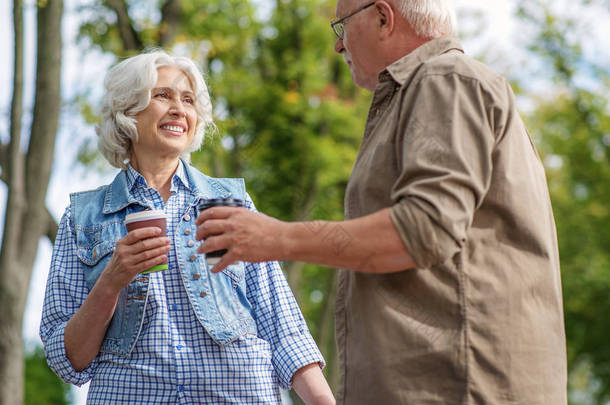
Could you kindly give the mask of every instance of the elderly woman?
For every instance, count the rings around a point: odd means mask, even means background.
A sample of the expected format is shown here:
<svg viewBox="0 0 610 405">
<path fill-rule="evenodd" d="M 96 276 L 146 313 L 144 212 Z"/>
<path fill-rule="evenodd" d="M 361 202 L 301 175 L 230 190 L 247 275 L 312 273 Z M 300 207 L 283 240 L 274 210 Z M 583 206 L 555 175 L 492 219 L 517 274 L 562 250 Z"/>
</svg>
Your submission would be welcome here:
<svg viewBox="0 0 610 405">
<path fill-rule="evenodd" d="M 248 209 L 255 210 L 241 179 L 216 179 L 208 177 L 189 165 L 189 153 L 199 149 L 207 127 L 212 125 L 212 110 L 205 82 L 193 62 L 186 58 L 172 57 L 161 51 L 133 57 L 122 62 L 107 73 L 101 125 L 98 129 L 100 151 L 112 165 L 121 169 L 111 184 L 92 191 L 72 194 L 57 235 L 47 286 L 40 331 L 50 367 L 65 381 L 79 385 L 91 380 L 87 404 L 234 404 L 281 403 L 279 387 L 294 388 L 306 403 L 334 403 L 334 398 L 321 372 L 323 360 L 277 263 L 238 263 L 219 274 L 211 274 L 203 256 L 196 254 L 197 245 L 194 241 L 198 203 L 204 199 L 229 197 L 244 200 Z M 148 209 L 163 210 L 167 217 L 167 235 L 156 227 L 145 227 L 127 232 L 124 223 L 125 215 Z M 148 273 L 142 271 L 167 263 L 168 270 Z"/>
</svg>

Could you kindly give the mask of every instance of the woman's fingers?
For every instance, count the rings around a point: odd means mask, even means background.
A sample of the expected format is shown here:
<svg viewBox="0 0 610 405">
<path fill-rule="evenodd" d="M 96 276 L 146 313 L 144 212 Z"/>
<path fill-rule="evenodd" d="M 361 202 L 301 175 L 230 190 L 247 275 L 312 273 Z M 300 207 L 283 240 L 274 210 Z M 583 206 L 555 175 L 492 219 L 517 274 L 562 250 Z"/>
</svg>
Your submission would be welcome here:
<svg viewBox="0 0 610 405">
<path fill-rule="evenodd" d="M 160 235 L 162 231 L 159 227 L 147 227 L 141 228 L 133 230 L 128 232 L 127 235 L 118 241 L 128 245 L 132 245 L 136 243 L 141 240 L 156 237 Z"/>
<path fill-rule="evenodd" d="M 137 255 L 143 253 L 154 250 L 161 247 L 169 246 L 170 240 L 168 237 L 161 237 L 142 239 L 129 246 L 130 251 L 133 255 Z"/>
<path fill-rule="evenodd" d="M 139 273 L 146 270 L 158 265 L 162 264 L 167 263 L 167 257 L 166 252 L 164 253 L 139 262 L 133 266 L 133 270 Z"/>
<path fill-rule="evenodd" d="M 167 254 L 171 248 L 170 245 L 170 239 L 164 235 L 160 237 L 161 229 L 154 227 L 147 228 L 142 228 L 131 231 L 124 237 L 117 242 L 114 254 L 116 267 L 125 269 L 130 273 L 140 271 L 141 267 L 145 266 L 152 261 L 160 265 L 163 261 L 167 261 Z"/>
<path fill-rule="evenodd" d="M 167 236 L 161 234 L 161 229 L 156 227 L 148 227 L 144 228 L 141 228 L 130 231 L 126 236 L 117 242 L 117 247 L 120 245 L 125 247 L 127 249 L 127 253 L 135 255 L 145 251 L 152 250 L 164 246 L 169 246 L 170 240 Z"/>
<path fill-rule="evenodd" d="M 167 259 L 167 254 L 170 249 L 170 245 L 164 245 L 155 248 L 149 249 L 144 250 L 139 253 L 132 255 L 132 262 L 134 265 L 138 265 L 144 262 L 157 259 L 161 257 Z"/>
</svg>

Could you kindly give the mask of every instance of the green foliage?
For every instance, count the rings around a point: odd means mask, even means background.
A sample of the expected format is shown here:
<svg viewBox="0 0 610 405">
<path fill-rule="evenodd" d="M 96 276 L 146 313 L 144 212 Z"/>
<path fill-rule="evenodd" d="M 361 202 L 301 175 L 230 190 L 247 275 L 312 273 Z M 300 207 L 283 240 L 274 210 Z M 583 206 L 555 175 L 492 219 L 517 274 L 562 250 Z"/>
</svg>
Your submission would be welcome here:
<svg viewBox="0 0 610 405">
<path fill-rule="evenodd" d="M 534 98 L 536 107 L 527 118 L 528 126 L 536 138 L 547 167 L 547 174 L 557 227 L 562 273 L 570 381 L 570 397 L 573 404 L 605 404 L 610 398 L 610 342 L 607 337 L 610 320 L 610 208 L 610 109 L 607 96 L 610 92 L 608 84 L 609 70 L 584 59 L 580 45 L 569 32 L 579 28 L 579 21 L 555 15 L 540 2 L 523 1 L 520 11 L 525 20 L 536 25 L 539 31 L 530 49 L 545 60 L 550 68 L 551 78 L 559 90 L 549 96 Z M 593 81 L 594 92 L 581 87 L 576 79 L 584 70 Z"/>
<path fill-rule="evenodd" d="M 564 301 L 570 370 L 577 370 L 583 361 L 589 362 L 593 378 L 601 380 L 598 395 L 599 402 L 609 398 L 610 380 L 610 345 L 607 338 L 607 327 L 610 323 L 610 268 L 610 208 L 607 203 L 610 199 L 610 117 L 606 99 L 582 90 L 572 92 L 541 103 L 529 121 L 531 128 L 540 140 L 542 151 L 546 157 L 548 177 L 558 232 L 564 291 Z"/>
<path fill-rule="evenodd" d="M 49 405 L 67 405 L 70 385 L 63 382 L 58 378 L 48 366 L 46 360 L 44 351 L 41 347 L 37 347 L 34 352 L 26 357 L 25 366 L 25 405 L 38 405 L 42 404 Z"/>
</svg>

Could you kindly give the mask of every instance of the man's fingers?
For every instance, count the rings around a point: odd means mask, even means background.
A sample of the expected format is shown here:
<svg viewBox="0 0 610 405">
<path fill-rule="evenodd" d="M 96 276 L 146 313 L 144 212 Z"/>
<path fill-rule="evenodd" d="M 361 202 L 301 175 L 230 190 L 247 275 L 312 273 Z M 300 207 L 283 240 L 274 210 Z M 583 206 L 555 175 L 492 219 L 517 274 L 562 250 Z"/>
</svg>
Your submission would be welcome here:
<svg viewBox="0 0 610 405">
<path fill-rule="evenodd" d="M 210 236 L 216 235 L 224 233 L 226 226 L 226 222 L 222 220 L 214 219 L 206 220 L 206 221 L 197 227 L 196 236 L 195 234 L 196 240 L 202 240 Z"/>
<path fill-rule="evenodd" d="M 230 245 L 230 241 L 229 237 L 222 235 L 216 236 L 211 236 L 205 239 L 205 241 L 201 243 L 197 249 L 198 253 L 205 254 L 212 252 L 217 250 L 228 249 Z"/>
<path fill-rule="evenodd" d="M 212 219 L 225 219 L 245 208 L 233 207 L 213 207 L 203 210 L 197 217 L 195 222 L 198 226 L 205 221 Z"/>
<path fill-rule="evenodd" d="M 236 261 L 229 253 L 226 253 L 226 254 L 222 256 L 221 260 L 212 267 L 211 272 L 214 273 L 218 273 L 223 271 L 226 267 L 230 265 Z"/>
</svg>

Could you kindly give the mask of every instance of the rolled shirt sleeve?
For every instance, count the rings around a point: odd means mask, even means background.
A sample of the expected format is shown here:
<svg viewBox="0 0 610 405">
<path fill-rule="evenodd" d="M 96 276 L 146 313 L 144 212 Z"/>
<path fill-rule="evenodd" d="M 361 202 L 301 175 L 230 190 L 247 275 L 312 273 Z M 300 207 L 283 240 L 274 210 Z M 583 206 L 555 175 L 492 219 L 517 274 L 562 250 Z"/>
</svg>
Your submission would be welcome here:
<svg viewBox="0 0 610 405">
<path fill-rule="evenodd" d="M 424 76 L 416 86 L 416 90 L 408 95 L 414 99 L 403 101 L 412 108 L 403 115 L 397 138 L 398 164 L 402 166 L 402 171 L 392 189 L 391 217 L 408 251 L 419 268 L 426 268 L 442 263 L 459 251 L 464 243 L 476 209 L 482 201 L 489 187 L 492 173 L 492 152 L 495 141 L 494 133 L 488 123 L 496 110 L 478 81 L 453 72 L 445 74 L 432 74 Z"/>
<path fill-rule="evenodd" d="M 64 340 L 64 332 L 67 323 L 80 307 L 86 298 L 88 292 L 76 253 L 74 234 L 71 225 L 71 213 L 69 207 L 62 217 L 54 246 L 43 306 L 40 330 L 40 336 L 44 346 L 49 367 L 64 381 L 79 386 L 89 381 L 92 377 L 97 364 L 97 358 L 92 361 L 85 369 L 79 372 L 75 370 L 66 355 Z"/>
<path fill-rule="evenodd" d="M 277 374 L 280 386 L 285 389 L 290 389 L 293 375 L 300 368 L 313 363 L 318 363 L 322 369 L 325 365 L 324 359 L 310 333 L 296 301 L 279 265 L 277 262 L 263 262 L 259 263 L 246 263 L 247 298 L 252 303 L 259 336 L 270 343 L 272 354 L 272 363 Z M 255 210 L 252 200 L 248 200 L 247 205 L 251 210 Z"/>
</svg>

